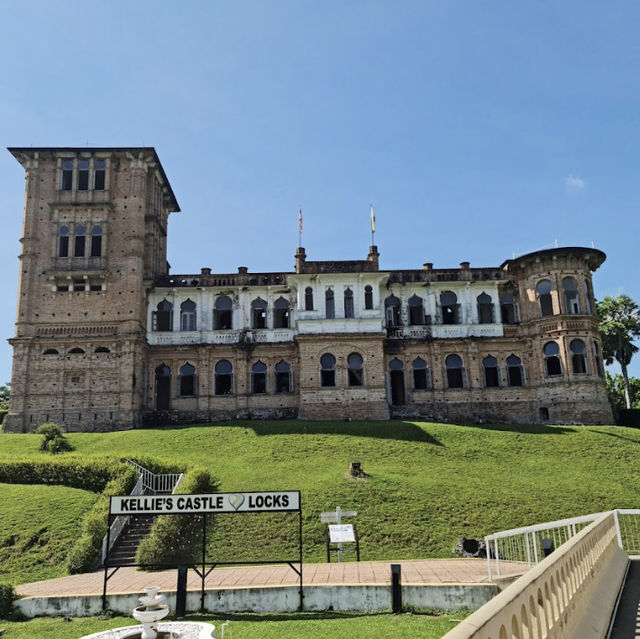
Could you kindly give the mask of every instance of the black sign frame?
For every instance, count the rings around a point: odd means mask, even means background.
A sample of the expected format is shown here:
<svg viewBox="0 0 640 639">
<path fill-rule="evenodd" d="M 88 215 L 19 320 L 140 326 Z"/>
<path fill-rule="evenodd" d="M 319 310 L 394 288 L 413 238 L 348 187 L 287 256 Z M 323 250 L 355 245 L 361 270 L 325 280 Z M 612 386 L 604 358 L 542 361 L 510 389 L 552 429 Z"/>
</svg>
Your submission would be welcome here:
<svg viewBox="0 0 640 639">
<path fill-rule="evenodd" d="M 302 509 L 301 494 L 299 490 L 285 491 L 242 491 L 235 493 L 221 493 L 225 495 L 243 495 L 297 493 L 298 508 L 271 508 L 244 510 L 240 509 L 231 511 L 190 513 L 180 512 L 164 512 L 158 513 L 154 516 L 171 516 L 185 514 L 202 514 L 202 555 L 200 564 L 192 564 L 186 567 L 192 569 L 201 578 L 201 601 L 200 612 L 205 613 L 205 581 L 207 576 L 218 566 L 253 565 L 288 565 L 299 577 L 299 612 L 303 611 L 304 602 L 303 585 L 303 550 Z M 265 561 L 206 561 L 206 527 L 209 515 L 221 514 L 274 513 L 273 512 L 298 513 L 298 557 Z M 103 611 L 108 609 L 107 594 L 108 580 L 122 567 L 150 567 L 149 564 L 131 563 L 124 563 L 116 565 L 110 565 L 109 558 L 111 542 L 111 527 L 115 517 L 128 515 L 112 514 L 112 504 L 115 496 L 110 498 L 104 569 L 102 604 Z M 176 569 L 180 566 L 173 564 L 159 565 L 154 563 L 154 568 L 167 569 Z M 195 495 L 181 495 L 177 494 L 174 496 L 195 497 Z M 117 496 L 117 498 L 128 498 L 133 496 Z"/>
</svg>

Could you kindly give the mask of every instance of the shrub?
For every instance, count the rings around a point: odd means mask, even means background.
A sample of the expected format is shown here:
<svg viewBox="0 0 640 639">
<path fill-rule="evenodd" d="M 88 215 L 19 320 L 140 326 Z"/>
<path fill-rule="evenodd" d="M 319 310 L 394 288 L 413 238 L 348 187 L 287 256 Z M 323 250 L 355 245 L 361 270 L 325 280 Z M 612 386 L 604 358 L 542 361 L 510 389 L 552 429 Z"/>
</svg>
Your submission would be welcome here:
<svg viewBox="0 0 640 639">
<path fill-rule="evenodd" d="M 38 427 L 36 433 L 44 435 L 39 448 L 42 451 L 49 452 L 53 454 L 56 454 L 73 450 L 73 446 L 71 444 L 65 437 L 60 426 L 54 423 L 44 423 Z"/>
<path fill-rule="evenodd" d="M 17 596 L 12 585 L 4 583 L 0 583 L 0 619 L 8 619 L 11 617 L 13 609 L 13 603 L 17 598 Z"/>
<path fill-rule="evenodd" d="M 174 515 L 158 516 L 154 522 L 150 535 L 139 544 L 135 562 L 152 568 L 161 566 L 171 565 L 190 564 L 199 561 L 201 554 L 202 536 L 202 515 L 192 514 L 190 515 Z M 180 493 L 187 494 L 211 493 L 217 491 L 217 484 L 208 471 L 203 469 L 193 469 L 186 472 L 183 481 L 180 486 Z M 213 519 L 209 518 L 210 526 Z"/>
</svg>

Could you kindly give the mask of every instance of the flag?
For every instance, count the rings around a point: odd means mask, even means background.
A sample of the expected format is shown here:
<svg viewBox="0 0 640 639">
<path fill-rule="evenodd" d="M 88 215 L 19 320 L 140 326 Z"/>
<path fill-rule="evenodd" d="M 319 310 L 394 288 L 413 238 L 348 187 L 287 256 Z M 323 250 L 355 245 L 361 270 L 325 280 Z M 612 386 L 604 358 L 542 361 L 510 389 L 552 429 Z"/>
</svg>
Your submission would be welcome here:
<svg viewBox="0 0 640 639">
<path fill-rule="evenodd" d="M 372 233 L 375 232 L 375 217 L 373 205 L 370 206 L 371 225 L 371 229 Z"/>
<path fill-rule="evenodd" d="M 298 222 L 299 230 L 299 234 L 302 235 L 303 229 L 303 218 L 301 208 L 299 209 Z"/>
</svg>

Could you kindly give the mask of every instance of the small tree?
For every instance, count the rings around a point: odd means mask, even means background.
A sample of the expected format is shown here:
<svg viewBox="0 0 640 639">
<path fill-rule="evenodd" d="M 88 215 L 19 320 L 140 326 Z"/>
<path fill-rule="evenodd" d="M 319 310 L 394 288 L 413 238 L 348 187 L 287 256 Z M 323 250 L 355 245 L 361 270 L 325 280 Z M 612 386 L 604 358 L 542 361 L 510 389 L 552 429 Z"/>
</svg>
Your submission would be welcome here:
<svg viewBox="0 0 640 639">
<path fill-rule="evenodd" d="M 617 420 L 621 410 L 625 409 L 625 393 L 623 376 L 619 373 L 612 375 L 606 370 L 606 386 L 608 398 L 613 410 L 614 416 Z M 640 408 L 640 378 L 629 377 L 629 392 L 631 407 L 636 409 Z"/>
<path fill-rule="evenodd" d="M 9 408 L 10 387 L 10 383 L 5 383 L 7 384 L 0 385 L 0 410 L 8 410 Z"/>
<path fill-rule="evenodd" d="M 597 309 L 601 319 L 599 327 L 603 348 L 603 356 L 608 366 L 616 360 L 620 365 L 623 379 L 625 408 L 630 409 L 631 405 L 628 374 L 627 368 L 634 354 L 639 350 L 637 346 L 633 344 L 633 340 L 640 337 L 640 315 L 637 303 L 626 295 L 620 295 L 616 297 L 607 296 L 602 301 L 597 303 Z"/>
<path fill-rule="evenodd" d="M 39 426 L 36 432 L 44 437 L 40 444 L 40 450 L 56 454 L 73 450 L 73 447 L 70 443 L 64 436 L 60 426 L 54 423 L 44 423 Z"/>
</svg>

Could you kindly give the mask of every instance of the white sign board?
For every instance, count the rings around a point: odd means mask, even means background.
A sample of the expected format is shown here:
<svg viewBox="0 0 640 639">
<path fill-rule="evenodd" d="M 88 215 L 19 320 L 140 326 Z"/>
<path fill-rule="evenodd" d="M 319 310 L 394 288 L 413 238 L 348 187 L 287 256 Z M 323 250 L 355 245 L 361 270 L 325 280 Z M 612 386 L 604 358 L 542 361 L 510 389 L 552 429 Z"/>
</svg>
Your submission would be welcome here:
<svg viewBox="0 0 640 639">
<path fill-rule="evenodd" d="M 331 512 L 322 512 L 320 515 L 320 521 L 323 523 L 337 523 L 338 517 L 336 511 Z M 357 516 L 357 511 L 341 511 L 340 514 L 341 517 L 353 517 Z"/>
<path fill-rule="evenodd" d="M 330 543 L 355 543 L 355 535 L 353 525 L 349 524 L 345 525 L 329 525 L 329 529 Z"/>
<path fill-rule="evenodd" d="M 148 514 L 197 514 L 251 512 L 269 512 L 298 511 L 300 507 L 300 491 L 277 491 L 273 492 L 226 493 L 190 495 L 111 496 L 110 505 L 110 514 L 115 515 Z"/>
</svg>

